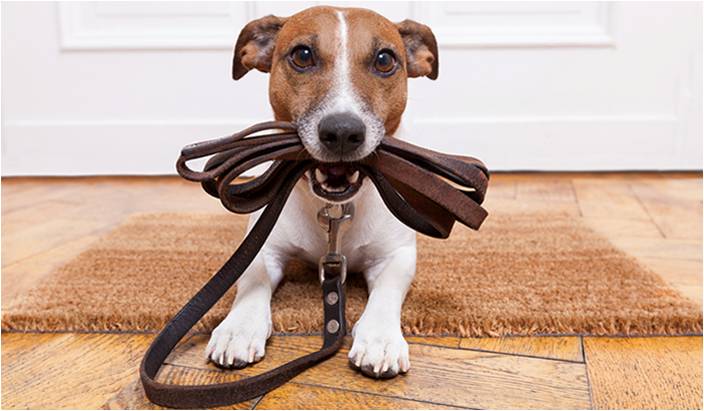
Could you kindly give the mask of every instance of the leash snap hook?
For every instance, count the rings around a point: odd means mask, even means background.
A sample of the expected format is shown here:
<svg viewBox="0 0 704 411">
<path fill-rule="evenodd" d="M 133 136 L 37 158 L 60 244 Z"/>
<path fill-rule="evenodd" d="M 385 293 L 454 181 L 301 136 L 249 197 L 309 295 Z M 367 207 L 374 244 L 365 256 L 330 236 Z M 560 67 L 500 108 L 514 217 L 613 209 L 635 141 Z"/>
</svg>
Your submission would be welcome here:
<svg viewBox="0 0 704 411">
<path fill-rule="evenodd" d="M 345 282 L 347 273 L 347 262 L 346 257 L 340 252 L 340 228 L 342 224 L 351 220 L 354 214 L 354 206 L 350 203 L 344 204 L 327 204 L 319 210 L 317 217 L 320 225 L 328 234 L 328 252 L 319 259 L 319 277 L 321 285 L 327 276 L 339 276 L 343 284 Z"/>
</svg>

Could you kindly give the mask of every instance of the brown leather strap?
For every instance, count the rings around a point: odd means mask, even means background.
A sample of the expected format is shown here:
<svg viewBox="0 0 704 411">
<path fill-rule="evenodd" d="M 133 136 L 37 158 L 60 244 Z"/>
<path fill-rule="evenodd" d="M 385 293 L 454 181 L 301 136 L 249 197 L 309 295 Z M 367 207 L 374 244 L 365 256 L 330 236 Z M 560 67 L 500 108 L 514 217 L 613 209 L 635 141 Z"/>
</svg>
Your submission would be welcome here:
<svg viewBox="0 0 704 411">
<path fill-rule="evenodd" d="M 156 404 L 174 408 L 197 408 L 221 406 L 252 399 L 281 385 L 304 370 L 329 357 L 339 350 L 346 332 L 344 287 L 338 273 L 324 273 L 323 295 L 336 292 L 339 299 L 324 299 L 324 325 L 335 319 L 340 326 L 337 330 L 323 329 L 323 344 L 321 349 L 262 374 L 229 383 L 205 385 L 179 385 L 158 383 L 156 378 L 163 362 L 181 339 L 237 281 L 258 253 L 274 226 L 293 187 L 306 171 L 317 165 L 301 144 L 294 124 L 285 122 L 268 122 L 258 124 L 232 136 L 189 145 L 183 149 L 177 163 L 177 171 L 186 179 L 201 182 L 206 192 L 219 199 L 228 210 L 237 213 L 249 213 L 265 207 L 260 217 L 235 252 L 205 285 L 174 317 L 157 336 L 146 352 L 140 368 L 140 375 L 147 397 Z M 488 214 L 480 206 L 487 188 L 488 171 L 478 159 L 442 154 L 391 138 L 385 138 L 373 155 L 357 164 L 361 172 L 375 184 L 385 204 L 396 217 L 411 228 L 430 236 L 441 238 L 448 237 L 456 220 L 477 230 Z M 251 168 L 268 161 L 274 162 L 264 174 L 249 181 L 237 182 L 237 178 Z M 188 168 L 187 161 L 212 155 L 202 172 Z M 272 128 L 280 131 L 263 135 L 252 135 Z"/>
</svg>

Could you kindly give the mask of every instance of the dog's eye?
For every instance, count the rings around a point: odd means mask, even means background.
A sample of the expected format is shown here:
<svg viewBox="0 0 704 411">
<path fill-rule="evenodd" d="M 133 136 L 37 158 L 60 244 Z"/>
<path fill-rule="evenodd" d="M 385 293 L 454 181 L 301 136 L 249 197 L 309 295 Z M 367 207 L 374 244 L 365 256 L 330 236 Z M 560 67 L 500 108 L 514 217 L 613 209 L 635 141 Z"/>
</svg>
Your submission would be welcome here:
<svg viewBox="0 0 704 411">
<path fill-rule="evenodd" d="M 375 70 L 382 74 L 389 74 L 395 69 L 396 65 L 396 59 L 392 51 L 388 50 L 382 50 L 377 53 L 375 58 L 374 65 Z"/>
<path fill-rule="evenodd" d="M 296 69 L 303 70 L 308 68 L 314 66 L 315 63 L 313 55 L 313 51 L 307 46 L 296 46 L 292 51 L 289 59 L 291 63 Z"/>
</svg>

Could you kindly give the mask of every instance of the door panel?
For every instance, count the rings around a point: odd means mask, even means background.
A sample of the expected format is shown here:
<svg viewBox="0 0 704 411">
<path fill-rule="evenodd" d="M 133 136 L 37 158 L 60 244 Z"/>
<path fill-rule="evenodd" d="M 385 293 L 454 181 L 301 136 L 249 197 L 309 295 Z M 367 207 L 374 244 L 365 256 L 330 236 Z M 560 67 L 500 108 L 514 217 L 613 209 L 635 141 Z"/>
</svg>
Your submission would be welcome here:
<svg viewBox="0 0 704 411">
<path fill-rule="evenodd" d="M 494 170 L 567 170 L 702 169 L 702 16 L 700 3 L 518 2 L 364 2 L 355 4 L 374 9 L 396 22 L 409 17 L 432 27 L 440 46 L 440 79 L 409 79 L 409 104 L 404 120 L 404 138 L 433 148 L 480 157 Z M 253 71 L 236 83 L 230 78 L 231 53 L 236 36 L 246 22 L 266 14 L 288 15 L 317 2 L 79 2 L 75 3 L 2 3 L 2 52 L 2 175 L 174 173 L 174 162 L 180 148 L 189 142 L 223 135 L 271 117 L 267 96 L 268 76 Z"/>
</svg>

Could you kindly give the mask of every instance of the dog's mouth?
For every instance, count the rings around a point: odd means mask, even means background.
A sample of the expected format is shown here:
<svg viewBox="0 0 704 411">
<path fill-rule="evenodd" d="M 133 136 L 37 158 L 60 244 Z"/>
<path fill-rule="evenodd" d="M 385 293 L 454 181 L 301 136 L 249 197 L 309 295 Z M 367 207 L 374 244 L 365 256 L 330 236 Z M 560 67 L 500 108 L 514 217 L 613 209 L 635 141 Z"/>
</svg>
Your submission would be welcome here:
<svg viewBox="0 0 704 411">
<path fill-rule="evenodd" d="M 316 195 L 326 200 L 334 202 L 343 202 L 349 200 L 358 192 L 361 187 L 364 176 L 356 166 L 349 163 L 320 163 L 313 169 L 309 171 L 309 177 L 313 191 Z"/>
</svg>

